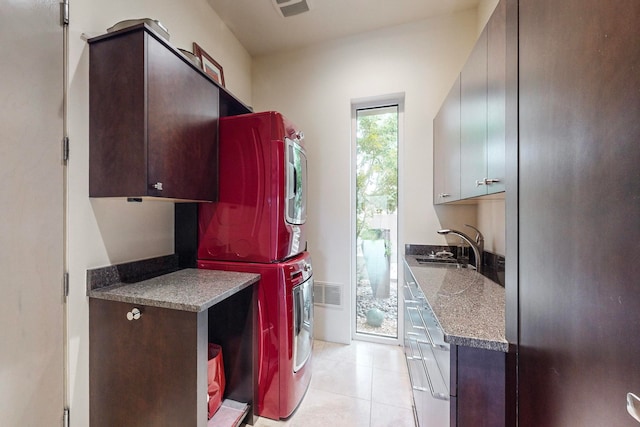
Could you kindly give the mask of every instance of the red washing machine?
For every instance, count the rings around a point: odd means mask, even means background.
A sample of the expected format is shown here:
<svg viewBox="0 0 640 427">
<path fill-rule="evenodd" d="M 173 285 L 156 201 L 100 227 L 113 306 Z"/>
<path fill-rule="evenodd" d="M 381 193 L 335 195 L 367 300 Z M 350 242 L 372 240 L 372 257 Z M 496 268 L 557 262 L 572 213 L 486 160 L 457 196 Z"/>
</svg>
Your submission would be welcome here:
<svg viewBox="0 0 640 427">
<path fill-rule="evenodd" d="M 256 415 L 276 419 L 289 417 L 301 401 L 309 385 L 311 376 L 311 353 L 313 337 L 313 282 L 310 256 L 306 251 L 305 233 L 307 165 L 302 132 L 278 112 L 265 112 L 220 118 L 219 126 L 219 199 L 217 203 L 199 205 L 198 216 L 199 237 L 198 248 L 198 268 L 226 270 L 258 273 L 262 275 L 258 287 L 259 358 Z"/>
<path fill-rule="evenodd" d="M 305 252 L 296 257 L 276 264 L 198 260 L 198 268 L 257 273 L 261 275 L 258 291 L 258 328 L 259 332 L 258 347 L 258 393 L 256 407 L 256 413 L 261 416 L 273 419 L 287 418 L 291 415 L 303 398 L 311 379 L 311 359 L 313 339 L 313 278 L 309 254 Z"/>
</svg>

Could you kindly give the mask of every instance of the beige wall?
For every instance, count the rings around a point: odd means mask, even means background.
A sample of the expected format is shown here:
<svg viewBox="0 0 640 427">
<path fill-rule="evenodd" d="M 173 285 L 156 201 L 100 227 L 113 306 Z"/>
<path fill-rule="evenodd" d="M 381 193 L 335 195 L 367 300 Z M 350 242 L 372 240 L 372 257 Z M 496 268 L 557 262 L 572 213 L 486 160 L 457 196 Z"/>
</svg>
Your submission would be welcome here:
<svg viewBox="0 0 640 427">
<path fill-rule="evenodd" d="M 476 221 L 476 206 L 434 207 L 432 203 L 432 120 L 467 57 L 476 38 L 476 9 L 448 15 L 329 42 L 290 52 L 254 58 L 253 85 L 253 101 L 257 110 L 276 109 L 289 117 L 305 131 L 309 162 L 309 246 L 314 262 L 315 280 L 343 285 L 346 299 L 343 310 L 316 309 L 317 336 L 337 342 L 348 342 L 351 337 L 350 296 L 349 284 L 353 275 L 350 265 L 351 249 L 351 151 L 351 102 L 363 98 L 402 93 L 405 97 L 404 136 L 400 149 L 400 243 L 418 243 L 445 244 L 444 238 L 436 234 L 437 229 Z"/>
<path fill-rule="evenodd" d="M 69 41 L 70 83 L 69 114 L 69 134 L 71 142 L 71 158 L 69 164 L 69 247 L 70 296 L 68 329 L 69 341 L 69 393 L 73 425 L 88 426 L 88 305 L 85 289 L 86 269 L 173 253 L 173 203 L 159 202 L 128 203 L 122 200 L 88 199 L 88 60 L 89 46 L 81 37 L 82 33 L 96 35 L 104 33 L 106 28 L 123 19 L 146 17 L 157 19 L 167 27 L 171 35 L 170 42 L 174 46 L 191 50 L 192 42 L 196 41 L 224 67 L 226 86 L 245 103 L 251 104 L 251 58 L 245 50 L 204 0 L 183 0 L 179 2 L 164 0 L 129 1 L 123 0 L 76 0 L 71 2 L 71 19 Z"/>
<path fill-rule="evenodd" d="M 496 254 L 505 255 L 505 201 L 503 197 L 498 199 L 483 200 L 478 202 L 478 216 L 477 221 L 478 227 L 483 233 L 485 240 L 485 250 Z"/>
<path fill-rule="evenodd" d="M 495 9 L 499 1 L 500 0 L 480 0 L 478 4 L 477 25 L 478 32 L 476 33 L 479 35 L 488 21 L 491 15 Z"/>
</svg>

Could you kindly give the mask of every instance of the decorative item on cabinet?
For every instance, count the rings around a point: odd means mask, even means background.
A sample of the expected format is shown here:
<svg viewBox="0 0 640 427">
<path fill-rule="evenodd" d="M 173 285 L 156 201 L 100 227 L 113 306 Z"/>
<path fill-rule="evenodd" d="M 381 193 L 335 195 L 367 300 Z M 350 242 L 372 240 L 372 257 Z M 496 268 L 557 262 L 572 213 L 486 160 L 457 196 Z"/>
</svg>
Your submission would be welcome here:
<svg viewBox="0 0 640 427">
<path fill-rule="evenodd" d="M 219 84 L 224 87 L 225 85 L 223 69 L 221 65 L 216 61 L 205 51 L 198 44 L 194 42 L 193 45 L 193 51 L 195 56 L 200 59 L 201 64 L 202 68 L 205 73 L 213 78 Z"/>
<path fill-rule="evenodd" d="M 181 53 L 185 56 L 198 68 L 202 68 L 202 63 L 200 59 L 200 58 L 190 51 L 186 50 L 187 49 L 178 48 Z"/>
<path fill-rule="evenodd" d="M 154 19 L 148 18 L 142 18 L 138 19 L 131 19 L 120 21 L 107 29 L 107 32 L 110 33 L 114 32 L 137 25 L 141 24 L 145 24 L 149 26 L 156 33 L 167 41 L 171 40 L 170 39 L 170 35 L 168 29 L 159 21 Z"/>
</svg>

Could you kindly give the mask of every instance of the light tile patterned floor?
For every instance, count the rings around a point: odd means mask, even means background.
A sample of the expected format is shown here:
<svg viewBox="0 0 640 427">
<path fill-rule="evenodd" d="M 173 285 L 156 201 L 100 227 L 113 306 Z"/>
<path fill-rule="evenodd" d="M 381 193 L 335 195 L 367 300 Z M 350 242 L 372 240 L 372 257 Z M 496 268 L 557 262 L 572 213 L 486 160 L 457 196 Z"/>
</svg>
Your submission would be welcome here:
<svg viewBox="0 0 640 427">
<path fill-rule="evenodd" d="M 282 421 L 275 421 L 260 417 L 255 427 L 414 427 L 411 390 L 410 382 L 402 347 L 354 341 L 349 345 L 338 344 L 320 341 L 315 341 L 314 345 L 312 381 L 303 402 L 289 419 Z"/>
</svg>

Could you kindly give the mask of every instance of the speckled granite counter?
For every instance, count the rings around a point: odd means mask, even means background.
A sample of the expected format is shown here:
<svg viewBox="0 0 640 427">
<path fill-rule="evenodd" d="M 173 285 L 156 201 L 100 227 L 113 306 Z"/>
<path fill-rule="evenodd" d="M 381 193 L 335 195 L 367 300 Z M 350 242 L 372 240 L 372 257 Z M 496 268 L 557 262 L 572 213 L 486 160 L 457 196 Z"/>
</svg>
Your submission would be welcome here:
<svg viewBox="0 0 640 427">
<path fill-rule="evenodd" d="M 158 276 L 154 278 L 133 283 L 124 283 L 120 282 L 95 289 L 88 289 L 87 293 L 89 297 L 123 302 L 195 312 L 203 311 L 243 289 L 251 285 L 259 280 L 259 274 L 194 269 L 185 269 Z"/>
<path fill-rule="evenodd" d="M 405 255 L 405 261 L 433 311 L 445 334 L 445 341 L 455 345 L 473 347 L 505 352 L 509 351 L 509 345 L 505 338 L 505 292 L 504 288 L 471 269 L 462 269 L 443 266 L 433 266 L 418 263 L 413 255 Z"/>
</svg>

